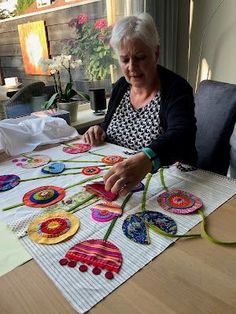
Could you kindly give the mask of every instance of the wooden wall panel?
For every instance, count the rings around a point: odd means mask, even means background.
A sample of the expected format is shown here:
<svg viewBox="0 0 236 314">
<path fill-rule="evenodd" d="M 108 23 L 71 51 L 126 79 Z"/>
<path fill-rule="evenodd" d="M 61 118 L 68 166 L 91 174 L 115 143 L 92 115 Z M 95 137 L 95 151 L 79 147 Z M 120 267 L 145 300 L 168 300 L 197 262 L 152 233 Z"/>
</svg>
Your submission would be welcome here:
<svg viewBox="0 0 236 314">
<path fill-rule="evenodd" d="M 3 66 L 4 64 L 4 67 L 18 68 L 21 67 L 23 68 L 23 63 L 22 56 L 4 56 L 2 57 L 1 58 L 1 62 Z"/>
</svg>

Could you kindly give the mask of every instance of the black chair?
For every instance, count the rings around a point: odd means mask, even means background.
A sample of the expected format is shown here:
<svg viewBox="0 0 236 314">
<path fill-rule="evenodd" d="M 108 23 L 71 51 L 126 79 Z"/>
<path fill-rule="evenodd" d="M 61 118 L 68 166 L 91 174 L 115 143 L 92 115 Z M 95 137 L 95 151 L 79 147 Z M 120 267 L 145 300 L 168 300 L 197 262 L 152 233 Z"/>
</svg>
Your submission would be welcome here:
<svg viewBox="0 0 236 314">
<path fill-rule="evenodd" d="M 230 164 L 230 138 L 233 131 L 236 120 L 236 85 L 232 84 L 209 80 L 205 80 L 200 83 L 195 96 L 195 113 L 197 121 L 197 125 L 196 146 L 198 154 L 198 167 L 207 170 L 224 175 L 226 175 Z"/>
<path fill-rule="evenodd" d="M 49 86 L 44 86 L 43 89 L 43 94 L 46 94 L 48 98 L 49 100 L 51 96 L 55 93 L 56 93 L 55 88 L 53 85 L 47 85 Z"/>
<path fill-rule="evenodd" d="M 38 81 L 39 82 L 35 82 L 23 87 L 12 96 L 4 105 L 4 109 L 6 118 L 15 118 L 23 116 L 28 115 L 32 112 L 32 107 L 31 102 L 32 96 L 36 95 L 40 95 L 43 93 L 43 89 L 45 86 L 44 82 Z"/>
</svg>

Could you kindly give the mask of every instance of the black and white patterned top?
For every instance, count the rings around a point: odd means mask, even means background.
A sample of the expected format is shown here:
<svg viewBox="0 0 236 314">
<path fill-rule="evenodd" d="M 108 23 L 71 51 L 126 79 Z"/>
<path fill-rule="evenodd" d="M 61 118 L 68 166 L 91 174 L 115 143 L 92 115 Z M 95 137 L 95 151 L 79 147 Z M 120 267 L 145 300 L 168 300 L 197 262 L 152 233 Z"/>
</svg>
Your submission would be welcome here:
<svg viewBox="0 0 236 314">
<path fill-rule="evenodd" d="M 160 119 L 159 115 L 160 111 L 160 103 L 161 99 L 159 91 L 156 95 L 144 108 L 134 109 L 130 101 L 130 89 L 124 95 L 112 118 L 112 119 L 107 129 L 107 135 L 110 142 L 121 146 L 135 150 L 139 150 L 144 147 L 148 146 L 151 142 L 157 138 L 159 134 L 163 133 L 163 130 L 160 124 Z"/>
</svg>

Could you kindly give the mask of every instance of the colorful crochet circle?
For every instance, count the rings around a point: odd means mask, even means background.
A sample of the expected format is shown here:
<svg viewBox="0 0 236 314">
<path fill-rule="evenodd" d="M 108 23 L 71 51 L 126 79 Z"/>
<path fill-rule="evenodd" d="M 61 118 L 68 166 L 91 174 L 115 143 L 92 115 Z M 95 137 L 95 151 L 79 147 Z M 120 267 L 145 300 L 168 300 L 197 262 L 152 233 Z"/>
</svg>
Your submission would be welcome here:
<svg viewBox="0 0 236 314">
<path fill-rule="evenodd" d="M 125 235 L 130 239 L 135 242 L 142 244 L 150 244 L 150 239 L 147 224 L 150 224 L 156 226 L 167 233 L 174 234 L 177 232 L 177 225 L 173 219 L 159 212 L 151 211 L 142 211 L 144 212 L 139 212 L 135 214 L 130 215 L 123 221 L 122 229 Z"/>
<path fill-rule="evenodd" d="M 16 158 L 11 161 L 17 166 L 20 167 L 22 167 L 22 166 L 27 160 L 27 158 L 23 157 L 21 158 Z"/>
<path fill-rule="evenodd" d="M 176 189 L 175 190 L 171 190 L 163 193 L 161 194 L 157 197 L 157 201 L 159 204 L 163 209 L 176 214 L 188 214 L 193 212 L 197 210 L 203 206 L 202 202 L 199 198 L 192 194 L 188 192 Z"/>
<path fill-rule="evenodd" d="M 110 202 L 108 202 L 104 203 L 96 204 L 92 209 L 92 218 L 96 221 L 102 222 L 106 222 L 112 220 L 112 219 L 121 215 L 122 215 L 122 210 L 120 206 L 114 203 Z"/>
<path fill-rule="evenodd" d="M 105 184 L 102 182 L 96 182 L 94 183 L 85 185 L 85 189 L 90 193 L 94 194 L 99 197 L 108 201 L 112 201 L 116 199 L 117 198 L 117 194 L 111 193 L 113 192 L 107 191 L 105 189 Z"/>
<path fill-rule="evenodd" d="M 141 182 L 137 184 L 132 190 L 133 193 L 137 192 L 145 190 L 144 189 L 144 184 Z"/>
<path fill-rule="evenodd" d="M 102 162 L 109 165 L 113 165 L 124 160 L 125 159 L 121 156 L 115 155 L 109 155 L 104 157 L 101 159 L 101 163 Z"/>
<path fill-rule="evenodd" d="M 25 158 L 21 159 L 21 161 L 20 163 L 16 163 L 17 166 L 21 166 L 23 168 L 28 169 L 35 168 L 43 166 L 51 161 L 50 157 L 41 155 L 35 155 L 33 156 L 29 156 L 31 157 L 27 159 Z"/>
<path fill-rule="evenodd" d="M 67 239 L 76 233 L 79 227 L 79 220 L 73 215 L 69 213 L 63 212 L 54 212 L 52 213 L 48 213 L 42 216 L 35 219 L 29 226 L 27 232 L 29 237 L 34 241 L 38 243 L 45 244 L 53 244 L 58 243 Z"/>
<path fill-rule="evenodd" d="M 20 182 L 20 177 L 16 175 L 11 174 L 9 175 L 1 175 L 0 178 L 0 192 L 6 191 L 13 188 L 19 184 Z"/>
<path fill-rule="evenodd" d="M 62 188 L 54 186 L 43 186 L 34 189 L 26 193 L 23 197 L 23 203 L 28 206 L 37 208 L 40 207 L 46 207 L 58 202 L 64 198 L 65 194 L 65 190 Z"/>
<path fill-rule="evenodd" d="M 82 143 L 75 143 L 71 144 L 71 147 L 65 147 L 64 146 L 63 151 L 67 153 L 72 154 L 82 153 L 90 150 L 91 149 L 91 145 L 90 144 Z"/>
<path fill-rule="evenodd" d="M 97 174 L 101 172 L 101 169 L 99 167 L 93 166 L 86 166 L 88 167 L 84 167 L 82 170 L 82 173 L 85 175 L 93 175 Z"/>
<path fill-rule="evenodd" d="M 117 273 L 119 272 L 122 262 L 122 255 L 120 251 L 113 243 L 106 241 L 98 239 L 89 239 L 91 240 L 84 241 L 79 243 L 74 246 L 66 253 L 65 257 L 68 261 L 67 266 L 70 261 L 81 262 L 88 265 L 92 265 L 96 268 L 105 269 L 108 271 L 113 271 Z M 65 265 L 63 261 L 61 264 Z"/>
<path fill-rule="evenodd" d="M 65 166 L 64 164 L 59 162 L 55 162 L 45 166 L 41 169 L 42 172 L 46 174 L 57 174 L 63 172 L 65 170 Z"/>
</svg>

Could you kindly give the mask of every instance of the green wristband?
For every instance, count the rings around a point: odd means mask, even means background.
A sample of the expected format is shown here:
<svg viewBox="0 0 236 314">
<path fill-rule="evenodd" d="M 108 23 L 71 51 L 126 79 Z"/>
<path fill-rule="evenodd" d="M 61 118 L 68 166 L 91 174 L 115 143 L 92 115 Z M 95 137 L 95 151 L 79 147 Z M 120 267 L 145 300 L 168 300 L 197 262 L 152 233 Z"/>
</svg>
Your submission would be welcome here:
<svg viewBox="0 0 236 314">
<path fill-rule="evenodd" d="M 157 172 L 160 167 L 160 161 L 156 154 L 151 148 L 145 147 L 146 148 L 142 148 L 141 150 L 150 160 L 152 164 L 152 172 L 153 174 Z"/>
</svg>

